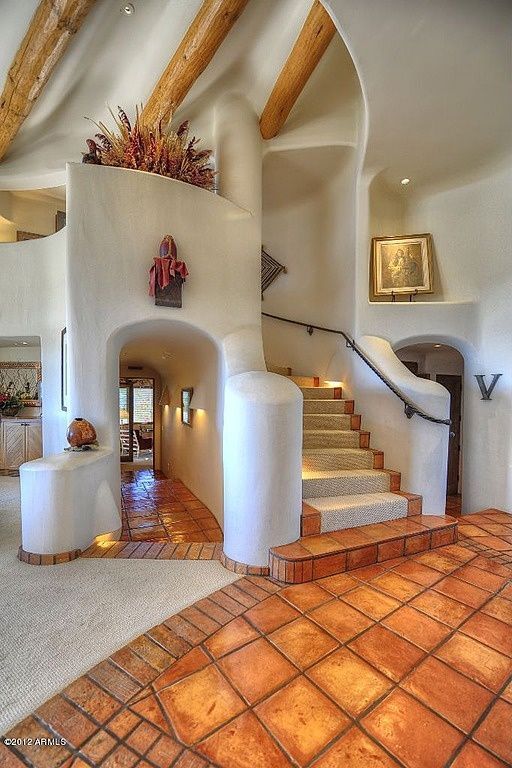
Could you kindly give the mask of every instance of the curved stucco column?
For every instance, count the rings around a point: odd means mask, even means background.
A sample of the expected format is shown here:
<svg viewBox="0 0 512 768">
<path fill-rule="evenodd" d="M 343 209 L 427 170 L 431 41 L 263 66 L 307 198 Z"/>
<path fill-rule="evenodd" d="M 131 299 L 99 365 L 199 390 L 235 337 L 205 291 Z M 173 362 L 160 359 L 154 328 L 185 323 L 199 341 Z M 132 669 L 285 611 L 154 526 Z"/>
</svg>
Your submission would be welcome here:
<svg viewBox="0 0 512 768">
<path fill-rule="evenodd" d="M 301 477 L 302 445 L 302 396 L 298 387 L 288 379 L 272 373 L 253 371 L 233 376 L 227 380 L 225 391 L 224 430 L 224 552 L 227 557 L 250 566 L 268 566 L 269 547 L 291 542 L 299 537 L 302 496 Z"/>
</svg>

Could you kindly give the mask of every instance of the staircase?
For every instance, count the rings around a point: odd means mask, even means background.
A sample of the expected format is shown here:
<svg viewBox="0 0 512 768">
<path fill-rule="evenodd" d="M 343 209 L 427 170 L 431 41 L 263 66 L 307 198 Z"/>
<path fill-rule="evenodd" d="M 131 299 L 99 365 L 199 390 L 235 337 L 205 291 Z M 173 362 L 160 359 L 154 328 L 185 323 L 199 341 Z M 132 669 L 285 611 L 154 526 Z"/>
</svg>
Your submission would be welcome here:
<svg viewBox="0 0 512 768">
<path fill-rule="evenodd" d="M 354 413 L 354 400 L 344 399 L 341 387 L 321 385 L 318 377 L 294 377 L 290 368 L 268 366 L 268 370 L 288 377 L 300 387 L 303 394 L 303 466 L 302 471 L 303 503 L 300 542 L 271 549 L 271 572 L 274 577 L 287 582 L 305 581 L 334 573 L 346 570 L 350 563 L 367 564 L 391 557 L 440 545 L 453 542 L 456 537 L 456 520 L 443 516 L 422 516 L 422 496 L 402 491 L 400 472 L 384 468 L 384 453 L 370 446 L 370 433 L 361 428 L 361 416 Z M 290 567 L 286 570 L 286 561 L 302 564 L 300 568 Z M 359 558 L 354 552 L 363 549 L 367 550 Z M 446 529 L 442 537 L 438 531 Z M 411 537 L 414 541 L 405 543 Z"/>
</svg>

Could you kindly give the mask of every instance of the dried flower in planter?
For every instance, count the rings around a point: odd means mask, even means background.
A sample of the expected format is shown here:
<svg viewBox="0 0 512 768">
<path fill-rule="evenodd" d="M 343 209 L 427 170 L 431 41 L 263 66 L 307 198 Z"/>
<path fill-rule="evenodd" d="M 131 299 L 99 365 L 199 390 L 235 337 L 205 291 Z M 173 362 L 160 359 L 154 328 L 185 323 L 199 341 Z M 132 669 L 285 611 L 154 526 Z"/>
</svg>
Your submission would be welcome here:
<svg viewBox="0 0 512 768">
<path fill-rule="evenodd" d="M 161 122 L 157 125 L 147 125 L 142 118 L 142 108 L 136 108 L 136 118 L 133 126 L 122 108 L 118 106 L 118 118 L 111 110 L 117 129 L 111 131 L 102 123 L 95 123 L 101 131 L 95 135 L 96 140 L 87 139 L 88 152 L 83 154 L 82 162 L 147 171 L 175 179 L 209 190 L 214 191 L 215 173 L 211 165 L 211 150 L 199 151 L 195 148 L 199 140 L 194 137 L 189 138 L 189 125 L 188 121 L 182 123 L 176 132 L 169 127 L 172 117 L 166 122 Z"/>
</svg>

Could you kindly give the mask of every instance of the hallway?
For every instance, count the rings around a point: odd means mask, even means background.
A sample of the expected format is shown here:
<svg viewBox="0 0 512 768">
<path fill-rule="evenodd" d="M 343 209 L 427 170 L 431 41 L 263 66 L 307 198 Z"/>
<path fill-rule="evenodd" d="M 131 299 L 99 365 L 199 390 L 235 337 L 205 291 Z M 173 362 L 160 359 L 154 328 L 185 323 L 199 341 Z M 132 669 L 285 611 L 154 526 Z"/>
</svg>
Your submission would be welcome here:
<svg viewBox="0 0 512 768">
<path fill-rule="evenodd" d="M 215 517 L 205 505 L 179 480 L 168 480 L 162 472 L 147 469 L 135 470 L 122 470 L 122 511 L 123 527 L 120 539 L 130 541 L 157 541 L 173 543 L 223 542 L 222 532 Z"/>
</svg>

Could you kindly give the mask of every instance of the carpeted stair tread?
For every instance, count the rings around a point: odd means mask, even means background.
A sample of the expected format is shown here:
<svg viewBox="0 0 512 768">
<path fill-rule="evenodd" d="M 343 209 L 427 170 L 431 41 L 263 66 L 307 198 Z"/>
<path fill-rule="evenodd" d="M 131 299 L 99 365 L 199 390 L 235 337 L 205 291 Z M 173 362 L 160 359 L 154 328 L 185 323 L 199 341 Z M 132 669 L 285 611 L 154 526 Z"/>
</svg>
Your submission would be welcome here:
<svg viewBox="0 0 512 768">
<path fill-rule="evenodd" d="M 305 413 L 303 416 L 303 425 L 305 430 L 351 430 L 352 415 L 340 413 Z"/>
<path fill-rule="evenodd" d="M 303 402 L 303 414 L 346 414 L 347 403 L 353 407 L 353 400 L 347 399 L 328 399 L 324 398 L 320 399 L 312 398 L 305 398 Z"/>
<path fill-rule="evenodd" d="M 326 471 L 331 470 L 356 469 L 374 469 L 374 455 L 372 451 L 367 449 L 351 448 L 303 448 L 303 469 L 311 471 L 318 470 Z"/>
<path fill-rule="evenodd" d="M 321 386 L 317 387 L 301 386 L 300 388 L 303 394 L 304 399 L 314 399 L 318 400 L 321 399 L 340 399 L 338 394 L 342 391 L 340 387 L 325 387 Z"/>
<path fill-rule="evenodd" d="M 309 498 L 388 492 L 390 487 L 390 474 L 382 470 L 364 469 L 348 469 L 346 470 L 303 470 L 302 477 L 303 497 L 309 502 Z"/>
<path fill-rule="evenodd" d="M 303 446 L 306 448 L 334 448 L 338 447 L 342 448 L 359 447 L 360 441 L 360 436 L 359 431 L 351 430 L 303 430 Z"/>
<path fill-rule="evenodd" d="M 331 531 L 378 522 L 406 517 L 408 509 L 408 503 L 406 498 L 390 492 L 348 495 L 328 497 L 309 498 L 306 503 L 321 513 L 321 532 Z"/>
</svg>

